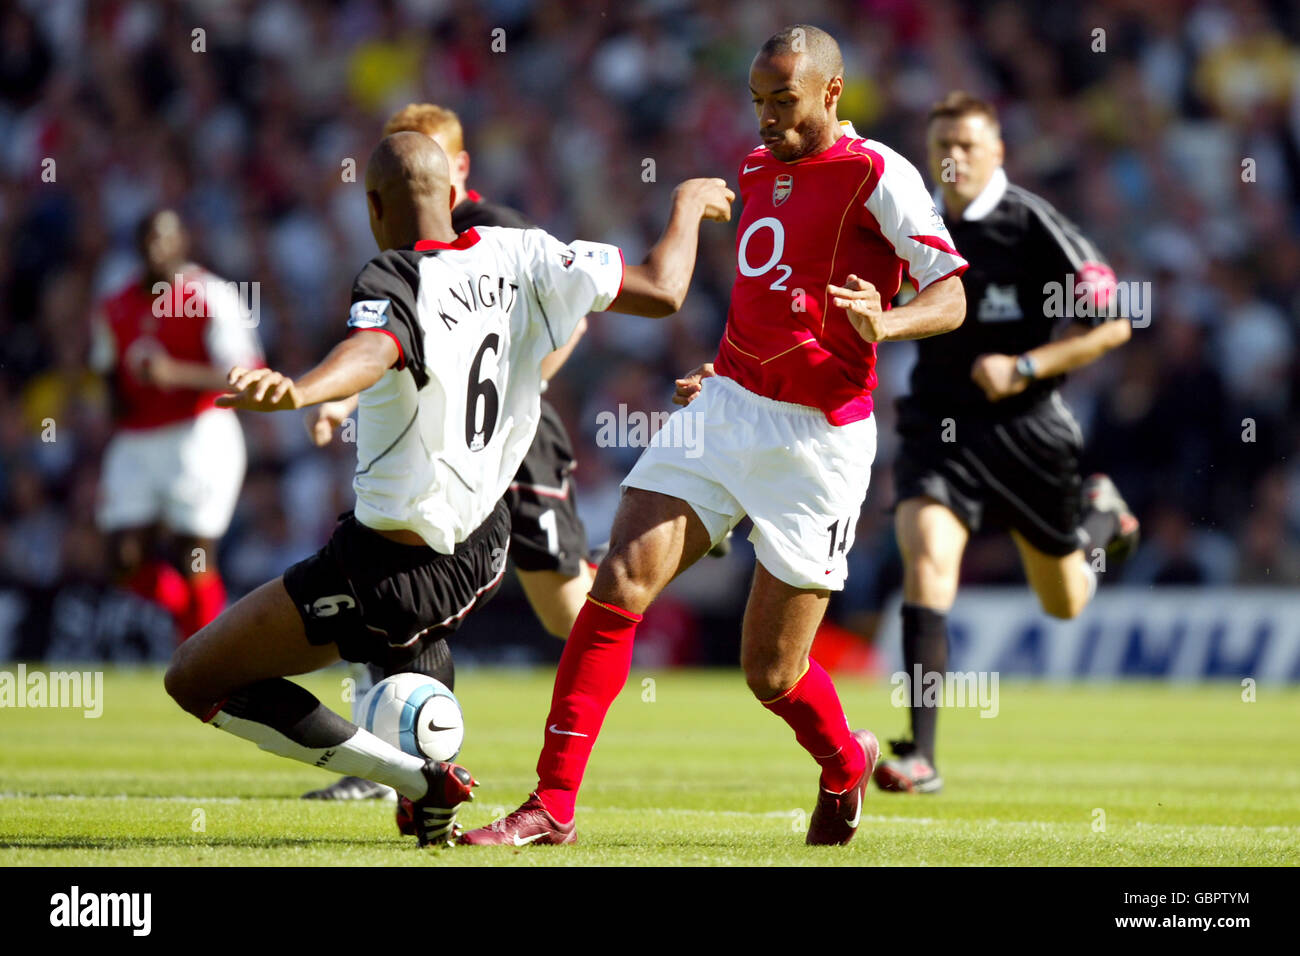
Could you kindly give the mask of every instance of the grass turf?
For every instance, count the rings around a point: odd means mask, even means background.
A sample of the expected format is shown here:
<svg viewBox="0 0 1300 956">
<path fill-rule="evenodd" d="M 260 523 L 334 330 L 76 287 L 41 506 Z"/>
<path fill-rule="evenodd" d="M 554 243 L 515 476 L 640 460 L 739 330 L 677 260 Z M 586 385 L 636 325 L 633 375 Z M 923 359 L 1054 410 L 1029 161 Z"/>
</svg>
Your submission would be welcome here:
<svg viewBox="0 0 1300 956">
<path fill-rule="evenodd" d="M 1300 689 L 1262 686 L 1249 704 L 1236 684 L 1083 686 L 1002 682 L 998 717 L 984 720 L 975 709 L 952 709 L 941 715 L 940 764 L 948 789 L 939 796 L 912 797 L 869 791 L 859 834 L 848 848 L 806 848 L 802 831 L 815 796 L 815 768 L 780 722 L 753 702 L 738 672 L 635 672 L 609 716 L 579 801 L 579 846 L 418 850 L 413 839 L 397 836 L 390 804 L 301 802 L 299 793 L 328 783 L 332 775 L 270 755 L 184 715 L 165 697 L 157 670 L 117 670 L 105 675 L 103 716 L 88 720 L 77 710 L 0 709 L 0 865 L 909 865 L 1295 865 L 1300 853 Z M 549 672 L 467 670 L 457 685 L 469 728 L 461 760 L 482 780 L 476 801 L 462 808 L 461 821 L 473 827 L 517 806 L 530 790 L 552 681 Z M 906 727 L 906 712 L 892 707 L 887 685 L 842 679 L 837 682 L 853 724 L 872 728 L 883 740 Z M 340 709 L 345 670 L 335 669 L 303 679 L 327 704 Z"/>
</svg>

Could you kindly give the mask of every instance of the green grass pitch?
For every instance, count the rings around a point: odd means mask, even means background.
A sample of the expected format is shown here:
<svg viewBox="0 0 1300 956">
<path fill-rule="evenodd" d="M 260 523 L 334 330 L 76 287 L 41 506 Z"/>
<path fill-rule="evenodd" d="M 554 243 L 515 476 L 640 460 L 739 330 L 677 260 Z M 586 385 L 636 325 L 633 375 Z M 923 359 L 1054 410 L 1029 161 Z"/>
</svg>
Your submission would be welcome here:
<svg viewBox="0 0 1300 956">
<path fill-rule="evenodd" d="M 327 783 L 331 775 L 269 754 L 185 716 L 165 696 L 157 669 L 106 673 L 103 716 L 92 720 L 70 710 L 0 709 L 0 865 L 911 865 L 1296 865 L 1300 853 L 1300 689 L 1260 686 L 1252 703 L 1235 683 L 1180 686 L 1137 684 L 1094 686 L 1002 682 L 998 717 L 984 720 L 975 709 L 951 709 L 941 715 L 940 765 L 948 787 L 941 796 L 911 797 L 869 791 L 860 832 L 847 848 L 805 848 L 802 830 L 815 796 L 816 769 L 781 722 L 753 702 L 738 672 L 635 672 L 611 711 L 579 799 L 579 846 L 421 850 L 393 827 L 391 805 L 375 801 L 337 804 L 299 801 L 300 792 Z M 469 732 L 461 760 L 482 781 L 476 801 L 462 809 L 461 821 L 473 827 L 515 807 L 529 791 L 552 683 L 549 672 L 463 670 L 457 686 Z M 905 728 L 906 713 L 891 706 L 888 684 L 840 679 L 838 684 L 853 725 L 870 727 L 884 740 Z M 344 710 L 342 668 L 303 679 L 328 705 Z"/>
</svg>

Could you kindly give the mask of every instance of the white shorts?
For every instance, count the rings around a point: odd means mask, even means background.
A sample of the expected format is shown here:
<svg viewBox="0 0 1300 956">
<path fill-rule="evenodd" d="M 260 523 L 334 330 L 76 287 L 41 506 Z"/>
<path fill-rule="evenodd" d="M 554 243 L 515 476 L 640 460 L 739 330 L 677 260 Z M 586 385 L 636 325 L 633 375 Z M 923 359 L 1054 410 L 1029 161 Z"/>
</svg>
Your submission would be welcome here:
<svg viewBox="0 0 1300 956">
<path fill-rule="evenodd" d="M 231 520 L 245 472 L 246 454 L 242 430 L 234 412 L 227 409 L 210 409 L 190 420 L 153 429 L 120 432 L 109 441 L 103 461 L 96 522 L 103 532 L 162 523 L 174 532 L 205 538 L 219 538 L 225 533 Z"/>
<path fill-rule="evenodd" d="M 842 590 L 847 576 L 847 555 L 853 544 L 856 523 L 867 492 L 876 448 L 875 417 L 842 426 L 830 425 L 821 410 L 776 401 L 754 394 L 727 377 L 717 376 L 705 379 L 694 402 L 672 414 L 621 485 L 651 491 L 687 501 L 701 519 L 715 545 L 747 514 L 754 524 L 750 537 L 760 564 L 775 577 L 796 588 Z"/>
</svg>

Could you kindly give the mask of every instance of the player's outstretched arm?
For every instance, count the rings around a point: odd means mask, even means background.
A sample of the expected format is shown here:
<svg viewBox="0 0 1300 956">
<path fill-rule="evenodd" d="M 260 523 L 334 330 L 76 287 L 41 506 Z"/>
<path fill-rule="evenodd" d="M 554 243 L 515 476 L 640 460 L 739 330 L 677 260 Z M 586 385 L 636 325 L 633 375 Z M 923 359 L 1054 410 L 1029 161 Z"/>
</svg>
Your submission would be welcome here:
<svg viewBox="0 0 1300 956">
<path fill-rule="evenodd" d="M 700 178 L 683 181 L 674 191 L 673 206 L 667 228 L 640 266 L 625 266 L 622 289 L 609 307 L 610 311 L 653 317 L 664 317 L 678 311 L 684 302 L 692 276 L 697 252 L 699 223 L 704 219 L 729 222 L 734 194 L 721 179 Z"/>
<path fill-rule="evenodd" d="M 867 342 L 897 341 L 924 338 L 950 331 L 960 326 L 965 316 L 965 293 L 959 277 L 951 276 L 931 283 L 906 305 L 887 310 L 883 308 L 879 293 L 873 285 L 851 274 L 843 286 L 828 285 L 834 306 L 845 309 L 848 319 Z"/>
<path fill-rule="evenodd" d="M 971 378 L 983 390 L 990 401 L 997 401 L 1021 393 L 1036 378 L 1050 378 L 1065 374 L 1095 361 L 1103 355 L 1128 341 L 1133 327 L 1128 319 L 1118 319 L 1090 328 L 1080 324 L 1071 324 L 1059 339 L 1024 353 L 1033 365 L 1032 379 L 1017 369 L 1018 356 L 989 353 L 978 356 L 972 365 Z"/>
<path fill-rule="evenodd" d="M 236 367 L 230 371 L 227 386 L 231 393 L 216 399 L 219 406 L 267 412 L 296 409 L 324 402 L 345 399 L 373 385 L 400 357 L 399 347 L 390 335 L 364 330 L 336 345 L 323 361 L 297 381 L 267 368 L 249 370 Z"/>
</svg>

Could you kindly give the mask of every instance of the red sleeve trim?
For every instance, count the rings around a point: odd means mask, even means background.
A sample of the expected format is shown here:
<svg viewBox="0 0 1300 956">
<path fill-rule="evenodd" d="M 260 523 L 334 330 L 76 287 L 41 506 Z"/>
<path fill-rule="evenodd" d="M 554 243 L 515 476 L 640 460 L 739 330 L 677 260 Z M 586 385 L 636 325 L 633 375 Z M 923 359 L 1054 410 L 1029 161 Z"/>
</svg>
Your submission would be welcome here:
<svg viewBox="0 0 1300 956">
<path fill-rule="evenodd" d="M 960 253 L 949 243 L 940 236 L 928 235 L 911 235 L 909 238 L 922 244 L 942 251 L 955 256 L 960 256 Z"/>
<path fill-rule="evenodd" d="M 399 353 L 398 360 L 390 367 L 399 370 L 406 368 L 406 361 L 403 347 L 401 342 L 395 334 L 389 330 L 381 328 L 349 328 L 347 337 L 351 337 L 353 334 L 361 332 L 377 332 L 389 336 L 397 346 Z"/>
</svg>

